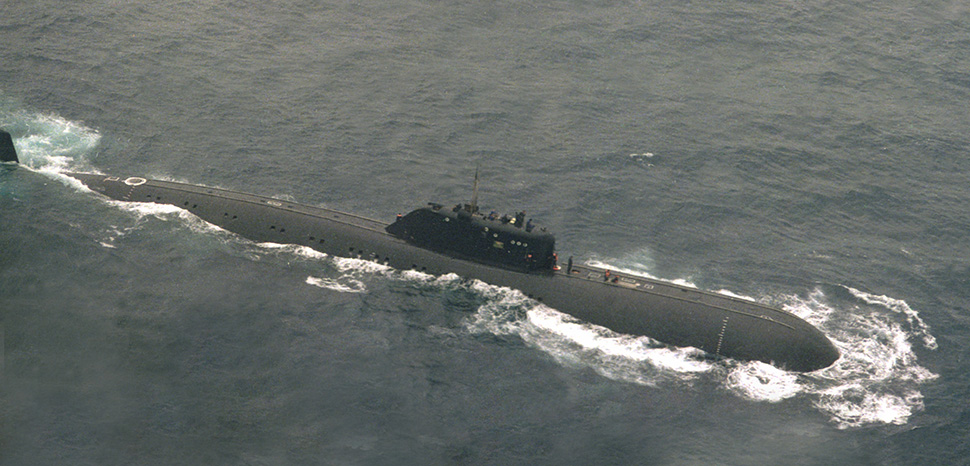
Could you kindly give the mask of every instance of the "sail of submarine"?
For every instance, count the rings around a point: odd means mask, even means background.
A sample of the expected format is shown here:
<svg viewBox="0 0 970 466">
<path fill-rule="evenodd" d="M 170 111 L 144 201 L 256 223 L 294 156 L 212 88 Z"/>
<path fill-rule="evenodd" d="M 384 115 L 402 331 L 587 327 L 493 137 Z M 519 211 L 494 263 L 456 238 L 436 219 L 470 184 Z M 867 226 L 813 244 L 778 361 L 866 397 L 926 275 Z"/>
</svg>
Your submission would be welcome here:
<svg viewBox="0 0 970 466">
<path fill-rule="evenodd" d="M 840 357 L 838 350 L 822 332 L 793 314 L 755 302 L 661 281 L 584 265 L 558 265 L 553 234 L 524 222 L 524 216 L 482 215 L 477 206 L 477 186 L 471 203 L 446 207 L 432 202 L 403 216 L 388 224 L 356 215 L 267 197 L 215 188 L 139 177 L 124 177 L 85 173 L 66 173 L 97 193 L 119 201 L 160 203 L 178 206 L 213 224 L 254 241 L 303 245 L 331 255 L 373 260 L 398 269 L 413 269 L 437 275 L 448 273 L 522 291 L 527 296 L 581 320 L 625 334 L 646 336 L 669 345 L 694 347 L 719 357 L 761 361 L 792 371 L 806 372 L 827 368 Z M 0 161 L 16 163 L 16 154 L 9 135 L 0 129 Z"/>
</svg>

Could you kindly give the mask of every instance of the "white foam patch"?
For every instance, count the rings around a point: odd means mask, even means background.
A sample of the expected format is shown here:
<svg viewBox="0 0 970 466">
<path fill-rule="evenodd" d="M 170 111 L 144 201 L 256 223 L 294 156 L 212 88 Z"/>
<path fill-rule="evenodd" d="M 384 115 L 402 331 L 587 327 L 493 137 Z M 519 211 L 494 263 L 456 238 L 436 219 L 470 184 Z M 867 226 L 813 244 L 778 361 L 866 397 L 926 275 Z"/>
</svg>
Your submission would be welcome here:
<svg viewBox="0 0 970 466">
<path fill-rule="evenodd" d="M 264 248 L 283 250 L 290 253 L 310 259 L 327 259 L 341 274 L 336 278 L 307 276 L 306 284 L 341 292 L 354 293 L 366 292 L 367 288 L 362 278 L 367 275 L 374 275 L 383 276 L 390 279 L 399 279 L 416 283 L 430 283 L 435 286 L 442 286 L 451 283 L 459 282 L 461 278 L 454 274 L 450 274 L 438 277 L 421 272 L 409 270 L 401 271 L 377 262 L 369 260 L 331 256 L 304 246 L 269 243 L 262 243 L 258 245 Z"/>
<path fill-rule="evenodd" d="M 928 327 L 923 320 L 919 317 L 919 313 L 911 308 L 905 301 L 892 298 L 885 296 L 879 296 L 863 292 L 850 287 L 845 288 L 854 296 L 870 304 L 877 305 L 905 316 L 911 328 L 910 331 L 919 335 L 923 340 L 924 346 L 930 349 L 937 349 L 937 345 L 935 337 L 930 334 Z"/>
<path fill-rule="evenodd" d="M 16 116 L 16 121 L 5 125 L 17 132 L 27 132 L 24 136 L 15 138 L 14 142 L 22 165 L 45 173 L 52 174 L 63 172 L 79 165 L 81 156 L 90 152 L 97 146 L 101 136 L 97 132 L 78 123 L 72 122 L 55 115 L 22 114 Z"/>
<path fill-rule="evenodd" d="M 874 296 L 849 288 L 845 288 L 860 301 L 852 308 L 832 306 L 821 290 L 815 290 L 806 298 L 788 296 L 783 307 L 808 321 L 822 330 L 840 350 L 841 358 L 829 368 L 805 374 L 788 373 L 757 362 L 739 363 L 729 371 L 725 387 L 745 398 L 760 401 L 777 401 L 799 395 L 808 397 L 819 410 L 829 415 L 834 423 L 841 428 L 858 427 L 873 424 L 905 424 L 913 414 L 923 408 L 923 397 L 919 389 L 920 385 L 938 376 L 919 365 L 911 340 L 922 341 L 925 349 L 936 349 L 935 340 L 913 310 L 902 300 Z"/>
<path fill-rule="evenodd" d="M 94 192 L 84 184 L 79 179 L 57 172 L 46 172 L 47 175 L 52 177 L 70 187 L 80 192 Z"/>
<path fill-rule="evenodd" d="M 316 260 L 328 260 L 341 271 L 341 275 L 337 277 L 323 277 L 307 276 L 305 283 L 317 287 L 345 293 L 362 293 L 368 291 L 365 283 L 360 279 L 363 274 L 376 269 L 366 267 L 365 261 L 331 256 L 327 254 L 305 246 L 269 242 L 257 243 L 260 249 L 289 254 L 303 259 Z"/>
<path fill-rule="evenodd" d="M 788 372 L 765 363 L 757 362 L 750 362 L 739 366 L 729 372 L 725 381 L 726 387 L 746 398 L 760 401 L 777 402 L 794 396 L 802 392 L 803 388 L 799 383 L 797 374 Z"/>
<path fill-rule="evenodd" d="M 722 289 L 715 291 L 719 294 L 753 302 L 759 302 L 753 297 L 752 297 L 736 293 L 726 289 Z"/>
<path fill-rule="evenodd" d="M 655 385 L 665 380 L 689 381 L 695 375 L 710 371 L 714 366 L 701 351 L 693 348 L 675 348 L 662 345 L 647 337 L 620 334 L 605 328 L 587 323 L 531 300 L 518 291 L 489 285 L 476 280 L 470 287 L 489 299 L 466 324 L 471 332 L 487 332 L 500 335 L 517 335 L 530 345 L 537 347 L 563 364 L 574 367 L 589 368 L 608 378 L 647 385 Z"/>
<path fill-rule="evenodd" d="M 684 376 L 706 372 L 712 368 L 711 362 L 701 359 L 704 353 L 692 348 L 677 348 L 665 346 L 647 337 L 619 334 L 608 329 L 583 322 L 545 306 L 537 305 L 527 312 L 525 339 L 560 360 L 571 360 L 577 357 L 598 372 L 610 378 L 654 385 L 669 371 Z"/>
<path fill-rule="evenodd" d="M 186 228 L 193 233 L 219 236 L 225 241 L 233 241 L 237 236 L 223 229 L 200 218 L 186 210 L 172 205 L 141 202 L 131 202 L 108 199 L 102 199 L 107 203 L 134 216 L 135 220 L 133 224 L 125 226 L 112 225 L 108 230 L 101 233 L 103 237 L 98 243 L 104 248 L 114 248 L 117 241 L 132 232 L 141 229 L 148 218 L 155 218 L 165 221 L 173 220 L 182 227 Z M 64 177 L 71 180 L 75 179 L 68 177 Z"/>
<path fill-rule="evenodd" d="M 150 217 L 166 220 L 177 220 L 179 224 L 196 233 L 224 235 L 231 238 L 232 234 L 223 229 L 200 218 L 186 210 L 179 207 L 167 204 L 160 204 L 144 202 L 131 202 L 106 199 L 105 201 L 121 210 L 131 213 L 136 217 L 136 226 L 124 229 L 124 233 L 140 227 L 141 222 Z"/>
<path fill-rule="evenodd" d="M 653 159 L 656 155 L 650 152 L 646 152 L 642 153 L 632 153 L 628 155 L 632 160 L 645 163 L 648 167 L 652 167 L 654 165 L 651 163 L 646 163 L 646 161 Z"/>
<path fill-rule="evenodd" d="M 303 258 L 316 260 L 331 257 L 325 253 L 315 250 L 309 247 L 300 245 L 270 242 L 261 242 L 256 245 L 264 250 L 268 250 L 276 252 L 283 252 L 301 257 Z"/>
<path fill-rule="evenodd" d="M 453 274 L 446 275 L 441 277 L 436 277 L 433 275 L 427 273 L 414 270 L 406 270 L 404 271 L 399 271 L 399 272 L 403 278 L 410 281 L 423 282 L 432 281 L 438 278 L 448 277 L 450 276 L 457 277 L 457 275 Z"/>
<path fill-rule="evenodd" d="M 129 227 L 123 228 L 113 225 L 110 230 L 103 233 L 104 237 L 99 243 L 102 247 L 113 249 L 116 249 L 115 242 L 124 236 L 135 227 Z"/>
<path fill-rule="evenodd" d="M 183 213 L 188 214 L 183 217 L 195 216 L 188 212 L 174 205 L 142 202 L 134 202 L 115 200 L 110 200 L 105 201 L 121 210 L 127 211 L 134 214 L 139 218 L 151 217 L 162 218 L 180 217 Z"/>
<path fill-rule="evenodd" d="M 367 292 L 367 288 L 361 277 L 365 275 L 387 275 L 395 270 L 387 266 L 371 261 L 360 259 L 329 256 L 325 254 L 308 247 L 298 246 L 289 246 L 294 252 L 307 258 L 316 259 L 327 257 L 342 275 L 335 278 L 324 278 L 309 276 L 306 280 L 307 284 L 340 292 L 355 293 Z"/>
<path fill-rule="evenodd" d="M 360 280 L 352 279 L 343 276 L 335 279 L 331 278 L 321 278 L 308 276 L 305 283 L 318 287 L 340 292 L 353 293 L 361 293 L 366 291 L 366 286 Z"/>
<path fill-rule="evenodd" d="M 334 260 L 336 267 L 343 272 L 358 273 L 381 274 L 385 274 L 393 270 L 391 267 L 372 261 L 362 259 L 335 257 Z"/>
</svg>

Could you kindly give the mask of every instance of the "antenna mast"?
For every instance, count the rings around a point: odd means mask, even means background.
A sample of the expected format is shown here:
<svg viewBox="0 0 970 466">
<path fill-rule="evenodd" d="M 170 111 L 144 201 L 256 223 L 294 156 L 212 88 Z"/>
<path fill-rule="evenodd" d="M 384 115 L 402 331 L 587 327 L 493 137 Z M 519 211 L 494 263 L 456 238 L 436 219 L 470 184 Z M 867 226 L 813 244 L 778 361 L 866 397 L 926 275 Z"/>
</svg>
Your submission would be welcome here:
<svg viewBox="0 0 970 466">
<path fill-rule="evenodd" d="M 470 212 L 474 213 L 478 211 L 478 196 L 479 174 L 479 166 L 476 166 L 476 170 L 475 175 L 473 189 L 473 194 L 470 205 Z"/>
</svg>

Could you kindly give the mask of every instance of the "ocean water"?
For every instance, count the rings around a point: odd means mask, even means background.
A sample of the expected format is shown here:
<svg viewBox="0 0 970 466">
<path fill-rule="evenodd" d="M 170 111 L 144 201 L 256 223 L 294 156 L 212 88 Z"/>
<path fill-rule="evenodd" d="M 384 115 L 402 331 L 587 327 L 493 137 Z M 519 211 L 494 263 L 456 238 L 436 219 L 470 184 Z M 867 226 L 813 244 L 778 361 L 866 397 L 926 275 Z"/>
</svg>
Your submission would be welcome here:
<svg viewBox="0 0 970 466">
<path fill-rule="evenodd" d="M 347 464 L 970 465 L 970 192 L 970 7 L 955 1 L 826 2 L 566 1 L 543 2 L 307 1 L 10 1 L 0 7 L 0 126 L 13 133 L 23 164 L 0 172 L 0 464 Z M 668 347 L 586 324 L 509 290 L 456 277 L 405 272 L 285 245 L 252 243 L 169 206 L 109 202 L 62 175 L 69 170 L 147 176 L 270 195 L 388 220 L 428 201 L 447 203 L 469 199 L 474 168 L 481 167 L 481 204 L 499 211 L 522 210 L 557 234 L 559 255 L 782 306 L 822 328 L 844 354 L 832 368 L 803 375 L 757 363 L 711 360 L 693 349 Z"/>
</svg>

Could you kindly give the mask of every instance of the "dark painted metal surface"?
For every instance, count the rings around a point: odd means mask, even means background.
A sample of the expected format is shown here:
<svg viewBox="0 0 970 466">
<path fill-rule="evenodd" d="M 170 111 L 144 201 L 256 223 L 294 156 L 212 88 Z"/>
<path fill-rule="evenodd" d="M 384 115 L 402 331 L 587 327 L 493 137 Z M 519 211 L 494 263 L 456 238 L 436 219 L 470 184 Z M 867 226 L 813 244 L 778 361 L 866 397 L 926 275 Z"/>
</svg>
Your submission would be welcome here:
<svg viewBox="0 0 970 466">
<path fill-rule="evenodd" d="M 490 265 L 526 272 L 551 271 L 556 264 L 555 238 L 543 228 L 535 229 L 530 218 L 526 223 L 525 211 L 518 213 L 514 218 L 506 215 L 501 217 L 494 212 L 486 216 L 479 213 L 477 206 L 471 204 L 457 205 L 452 208 L 445 208 L 439 204 L 429 203 L 428 207 L 419 208 L 398 219 L 384 230 L 388 233 L 418 246 Z"/>
</svg>

